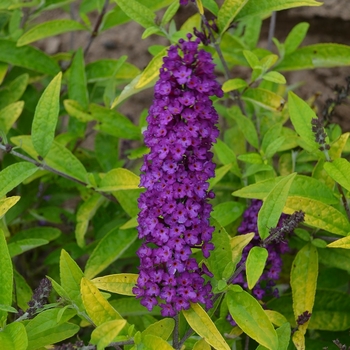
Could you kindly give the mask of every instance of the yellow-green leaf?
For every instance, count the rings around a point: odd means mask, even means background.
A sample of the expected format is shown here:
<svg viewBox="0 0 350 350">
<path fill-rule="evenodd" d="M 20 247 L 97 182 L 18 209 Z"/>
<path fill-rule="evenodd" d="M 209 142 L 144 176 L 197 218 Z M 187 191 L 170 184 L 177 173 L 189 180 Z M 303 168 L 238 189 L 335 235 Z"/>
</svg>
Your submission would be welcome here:
<svg viewBox="0 0 350 350">
<path fill-rule="evenodd" d="M 200 340 L 196 342 L 193 348 L 193 350 L 211 350 L 211 346 L 204 340 L 206 339 L 200 339 Z"/>
<path fill-rule="evenodd" d="M 273 326 L 269 320 L 262 307 L 256 299 L 245 291 L 238 292 L 230 290 L 227 293 L 227 303 L 231 316 L 242 330 L 250 337 L 255 340 L 260 344 L 271 350 L 278 350 L 278 339 L 277 334 Z"/>
<path fill-rule="evenodd" d="M 173 331 L 175 326 L 175 322 L 174 319 L 170 318 L 165 318 L 148 326 L 142 333 L 142 339 L 145 339 L 146 336 L 151 335 L 155 335 L 163 339 L 164 340 L 168 340 Z"/>
<path fill-rule="evenodd" d="M 79 207 L 76 218 L 77 224 L 75 230 L 75 235 L 78 246 L 81 247 L 85 246 L 84 236 L 88 228 L 89 222 L 96 212 L 101 205 L 107 200 L 99 194 L 95 194 L 90 197 Z"/>
<path fill-rule="evenodd" d="M 167 342 L 161 338 L 157 336 L 153 335 L 146 335 L 142 343 L 145 345 L 147 350 L 161 350 L 159 349 L 166 350 L 173 350 L 173 347 Z"/>
<path fill-rule="evenodd" d="M 83 302 L 87 313 L 92 320 L 97 326 L 101 325 L 106 322 L 116 320 L 120 320 L 124 319 L 121 316 L 110 304 L 102 295 L 92 282 L 85 278 L 82 278 L 81 283 L 81 294 Z"/>
<path fill-rule="evenodd" d="M 324 168 L 330 177 L 337 182 L 342 186 L 348 191 L 350 191 L 350 182 L 349 178 L 350 170 L 350 162 L 343 158 L 339 158 L 337 159 L 336 159 L 332 162 L 328 162 L 324 163 Z"/>
<path fill-rule="evenodd" d="M 279 327 L 286 323 L 287 321 L 287 319 L 280 313 L 276 311 L 272 310 L 264 310 L 270 321 L 270 322 Z"/>
<path fill-rule="evenodd" d="M 24 325 L 18 322 L 16 323 L 12 323 L 5 327 L 0 333 L 0 349 L 7 350 L 27 350 L 28 343 L 28 339 L 26 331 Z"/>
<path fill-rule="evenodd" d="M 260 88 L 251 88 L 244 92 L 242 96 L 243 99 L 266 109 L 274 111 L 280 111 L 283 109 L 285 102 L 284 98 L 278 95 L 271 91 Z"/>
<path fill-rule="evenodd" d="M 225 1 L 219 10 L 218 15 L 217 23 L 220 30 L 220 33 L 223 34 L 228 28 L 237 15 L 243 7 L 248 1 L 249 0 L 225 0 Z"/>
<path fill-rule="evenodd" d="M 327 247 L 332 248 L 337 248 L 350 249 L 350 236 L 346 236 L 346 237 L 339 239 L 327 245 Z"/>
<path fill-rule="evenodd" d="M 141 3 L 135 0 L 118 0 L 118 5 L 126 15 L 132 19 L 137 22 L 145 28 L 147 28 L 154 25 L 154 20 L 156 16 L 154 12 L 147 7 Z"/>
<path fill-rule="evenodd" d="M 165 56 L 166 52 L 166 48 L 163 49 L 163 50 L 159 52 L 156 56 L 154 56 L 150 62 L 144 70 L 141 75 L 140 78 L 135 87 L 137 89 L 139 89 L 149 85 L 150 83 L 155 82 L 159 75 L 159 70 L 161 67 L 163 63 L 163 57 Z"/>
<path fill-rule="evenodd" d="M 230 348 L 213 322 L 207 313 L 203 309 L 199 304 L 191 304 L 190 309 L 182 311 L 184 316 L 191 327 L 198 335 L 205 339 L 206 342 L 211 345 L 214 349 L 221 350 L 230 350 Z"/>
<path fill-rule="evenodd" d="M 318 258 L 317 249 L 311 244 L 306 244 L 297 254 L 292 264 L 291 277 L 291 283 L 293 302 L 293 308 L 295 320 L 305 312 L 311 313 L 314 305 L 316 291 L 318 271 Z M 308 327 L 309 320 L 302 325 L 299 325 L 298 330 L 304 335 Z"/>
<path fill-rule="evenodd" d="M 302 210 L 305 214 L 305 223 L 311 226 L 319 228 L 339 235 L 346 236 L 350 231 L 350 224 L 347 218 L 339 211 L 331 206 L 319 201 L 308 198 L 297 196 L 289 196 L 284 207 L 283 212 L 287 214 L 291 214 L 298 210 Z"/>
<path fill-rule="evenodd" d="M 260 237 L 264 239 L 268 237 L 270 228 L 276 227 L 283 209 L 285 205 L 291 185 L 296 175 L 296 172 L 285 177 L 277 183 L 268 195 L 265 200 L 258 214 L 258 229 Z"/>
<path fill-rule="evenodd" d="M 236 79 L 230 79 L 225 82 L 222 87 L 223 91 L 226 92 L 239 89 L 243 87 L 247 87 L 248 85 L 248 84 L 245 80 L 238 78 L 234 78 Z"/>
<path fill-rule="evenodd" d="M 88 278 L 92 278 L 94 277 L 122 255 L 125 250 L 136 240 L 137 236 L 137 232 L 135 229 L 123 230 L 119 230 L 119 228 L 114 228 L 104 236 L 93 251 L 90 256 L 86 264 L 85 271 L 85 276 Z"/>
<path fill-rule="evenodd" d="M 253 238 L 255 234 L 254 232 L 242 235 L 238 235 L 230 239 L 230 244 L 232 251 L 232 260 L 235 266 L 241 260 L 242 254 L 243 249 L 246 247 Z"/>
<path fill-rule="evenodd" d="M 49 151 L 54 140 L 55 132 L 59 111 L 59 101 L 62 73 L 60 72 L 53 79 L 46 88 L 40 98 L 36 107 L 32 127 L 32 133 L 31 137 L 33 145 L 35 149 L 41 157 L 45 157 Z"/>
<path fill-rule="evenodd" d="M 86 30 L 86 27 L 76 21 L 70 20 L 54 20 L 38 24 L 25 33 L 19 38 L 17 42 L 17 46 L 21 46 L 26 45 L 32 42 L 48 37 L 53 36 L 64 33 L 69 32 L 80 30 Z"/>
<path fill-rule="evenodd" d="M 117 168 L 110 171 L 102 178 L 98 191 L 108 192 L 124 190 L 137 189 L 139 188 L 140 178 L 129 170 L 122 168 Z"/>
<path fill-rule="evenodd" d="M 120 332 L 124 327 L 126 325 L 126 321 L 124 320 L 112 320 L 103 323 L 93 330 L 91 337 L 90 343 L 93 344 L 97 345 L 97 350 L 104 350 L 114 339 Z"/>
<path fill-rule="evenodd" d="M 254 288 L 255 285 L 261 276 L 265 267 L 266 262 L 268 255 L 268 253 L 266 249 L 261 247 L 253 247 L 249 252 L 246 262 L 246 273 L 248 285 L 249 290 L 250 289 Z"/>
<path fill-rule="evenodd" d="M 80 268 L 77 264 L 66 251 L 62 248 L 60 259 L 60 276 L 61 284 L 62 288 L 66 291 L 72 301 L 82 310 L 82 304 L 80 292 L 80 287 L 81 279 L 84 275 Z"/>
<path fill-rule="evenodd" d="M 65 147 L 58 143 L 59 142 L 53 141 L 52 145 L 50 150 L 45 158 L 45 163 L 49 166 L 55 169 L 73 177 L 83 182 L 87 181 L 86 180 L 87 174 L 86 170 L 81 162 L 74 156 L 72 152 Z M 26 135 L 18 136 L 10 138 L 13 143 L 19 146 L 34 159 L 37 159 L 38 155 L 32 144 L 31 137 Z M 36 166 L 30 164 L 34 167 Z"/>
<path fill-rule="evenodd" d="M 0 228 L 0 274 L 1 278 L 0 289 L 0 304 L 11 306 L 12 302 L 13 278 L 13 272 L 12 263 L 3 231 Z M 3 328 L 6 323 L 7 315 L 7 311 L 0 311 L 0 327 Z"/>
<path fill-rule="evenodd" d="M 109 275 L 105 276 L 96 278 L 91 281 L 98 289 L 101 289 L 109 292 L 123 295 L 134 296 L 132 290 L 136 283 L 137 282 L 138 274 L 124 273 L 120 274 Z"/>
<path fill-rule="evenodd" d="M 24 101 L 19 101 L 8 105 L 4 108 L 0 110 L 0 133 L 1 131 L 6 135 L 18 118 L 22 112 L 24 105 Z"/>
<path fill-rule="evenodd" d="M 0 220 L 4 214 L 12 207 L 18 202 L 21 197 L 19 196 L 11 196 L 13 197 L 4 198 L 0 199 Z"/>
</svg>

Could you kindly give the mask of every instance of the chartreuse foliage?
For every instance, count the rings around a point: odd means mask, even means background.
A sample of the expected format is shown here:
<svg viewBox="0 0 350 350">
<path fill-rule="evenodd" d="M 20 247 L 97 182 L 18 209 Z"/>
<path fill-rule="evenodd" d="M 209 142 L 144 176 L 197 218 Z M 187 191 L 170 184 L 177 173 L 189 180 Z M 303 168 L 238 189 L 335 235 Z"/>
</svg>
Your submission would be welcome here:
<svg viewBox="0 0 350 350">
<path fill-rule="evenodd" d="M 301 97 L 282 73 L 288 71 L 350 65 L 350 46 L 334 43 L 302 44 L 309 27 L 308 23 L 298 23 L 282 42 L 273 37 L 276 51 L 263 50 L 259 44 L 262 22 L 273 12 L 301 6 L 321 6 L 320 2 L 313 0 L 190 0 L 197 12 L 180 26 L 176 22 L 181 3 L 177 0 L 127 0 L 105 1 L 0 1 L 0 289 L 0 350 L 42 350 L 69 343 L 75 349 L 102 349 L 114 347 L 137 350 L 182 349 L 207 350 L 249 349 L 290 350 L 332 348 L 334 338 L 343 343 L 348 340 L 350 325 L 350 298 L 347 292 L 350 269 L 349 134 L 329 120 L 317 120 L 320 115 L 330 116 L 333 108 L 349 95 L 349 86 L 322 112 Z M 169 46 L 193 31 L 193 27 L 204 32 L 198 35 L 206 42 L 210 35 L 211 45 L 201 47 L 213 55 L 218 73 L 225 78 L 223 82 L 224 98 L 213 98 L 213 105 L 225 122 L 220 122 L 220 137 L 213 147 L 217 168 L 208 186 L 217 194 L 212 201 L 211 225 L 215 228 L 212 239 L 215 248 L 207 259 L 200 260 L 195 244 L 192 250 L 201 267 L 206 266 L 211 273 L 202 277 L 211 282 L 214 299 L 214 308 L 206 311 L 200 303 L 193 303 L 174 318 L 161 317 L 159 306 L 149 311 L 136 299 L 133 290 L 137 282 L 139 258 L 135 253 L 141 244 L 137 238 L 138 198 L 143 189 L 139 187 L 141 157 L 150 151 L 142 143 L 147 111 L 132 116 L 125 108 L 135 103 L 134 96 L 155 85 Z M 156 35 L 163 37 L 162 45 L 151 46 L 149 64 L 141 70 L 126 56 L 119 56 L 118 49 L 112 58 L 101 57 L 94 62 L 89 55 L 95 37 L 114 27 L 119 31 L 126 30 L 122 25 L 133 20 L 144 29 L 141 40 Z M 253 289 L 264 281 L 269 263 L 271 238 L 285 240 L 292 250 L 283 259 L 283 270 L 277 283 L 280 299 L 269 294 L 258 301 Z M 78 48 L 73 40 L 70 51 L 51 55 L 38 48 L 38 41 L 73 32 L 89 38 Z M 292 234 L 273 238 L 270 234 L 285 224 L 280 221 L 281 213 L 291 215 L 297 211 L 304 212 L 304 222 Z M 54 289 L 48 300 L 40 300 L 43 290 L 34 291 L 46 274 Z M 41 15 L 54 9 L 67 11 L 72 5 L 71 18 L 45 20 Z M 252 199 L 263 201 L 259 214 L 248 218 L 244 215 Z M 234 66 L 242 66 L 250 72 L 247 79 L 229 74 Z M 259 231 L 237 234 L 242 218 Z M 201 23 L 212 16 L 216 18 L 210 29 Z M 246 281 L 240 285 L 231 283 L 240 276 Z M 82 140 L 92 133 L 94 139 L 87 144 Z"/>
</svg>

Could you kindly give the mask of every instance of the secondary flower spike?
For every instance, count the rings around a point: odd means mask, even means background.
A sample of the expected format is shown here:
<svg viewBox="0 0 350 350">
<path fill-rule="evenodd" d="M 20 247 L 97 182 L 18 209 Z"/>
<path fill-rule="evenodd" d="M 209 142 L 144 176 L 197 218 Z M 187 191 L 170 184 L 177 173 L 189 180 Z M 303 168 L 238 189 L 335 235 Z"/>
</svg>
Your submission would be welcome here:
<svg viewBox="0 0 350 350">
<path fill-rule="evenodd" d="M 137 253 L 140 259 L 139 278 L 132 292 L 141 300 L 141 304 L 151 310 L 157 305 L 161 306 L 163 316 L 174 316 L 178 311 L 189 308 L 191 302 L 201 302 L 209 309 L 212 305 L 211 284 L 203 279 L 203 274 L 212 275 L 203 263 L 201 268 L 193 257 L 191 248 L 199 248 L 206 259 L 215 247 L 210 243 L 214 229 L 209 223 L 209 218 L 212 207 L 207 200 L 215 196 L 209 189 L 208 179 L 214 176 L 215 165 L 212 161 L 213 154 L 210 150 L 219 133 L 216 126 L 218 115 L 213 106 L 209 96 L 223 97 L 223 93 L 219 84 L 215 79 L 214 70 L 211 54 L 203 50 L 198 50 L 199 40 L 191 41 L 192 35 L 188 34 L 188 41 L 180 39 L 178 45 L 171 46 L 160 70 L 160 77 L 155 86 L 154 100 L 147 117 L 148 127 L 144 133 L 145 143 L 150 149 L 150 153 L 144 157 L 144 163 L 141 168 L 141 180 L 140 185 L 147 190 L 139 196 L 138 235 L 144 241 Z"/>
</svg>

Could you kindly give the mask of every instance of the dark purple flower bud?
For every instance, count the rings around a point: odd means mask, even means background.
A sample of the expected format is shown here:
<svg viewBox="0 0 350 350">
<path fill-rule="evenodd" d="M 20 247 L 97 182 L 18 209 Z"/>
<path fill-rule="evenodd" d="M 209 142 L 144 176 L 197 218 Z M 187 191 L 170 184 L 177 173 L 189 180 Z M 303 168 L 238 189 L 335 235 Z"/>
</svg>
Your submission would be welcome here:
<svg viewBox="0 0 350 350">
<path fill-rule="evenodd" d="M 189 308 L 190 302 L 202 302 L 207 308 L 212 306 L 211 285 L 200 275 L 213 276 L 204 263 L 201 268 L 195 259 L 191 258 L 192 248 L 201 248 L 204 257 L 208 257 L 215 246 L 210 242 L 214 228 L 209 225 L 209 218 L 212 207 L 207 201 L 215 196 L 209 189 L 207 180 L 214 175 L 215 165 L 212 161 L 213 153 L 209 151 L 219 132 L 216 126 L 218 116 L 209 97 L 222 95 L 221 86 L 215 81 L 214 68 L 211 55 L 202 50 L 198 50 L 199 40 L 191 41 L 192 35 L 187 35 L 188 40 L 180 40 L 179 45 L 169 47 L 168 56 L 164 58 L 159 80 L 155 86 L 154 100 L 147 117 L 148 127 L 144 133 L 145 143 L 150 149 L 150 153 L 144 157 L 140 185 L 147 190 L 139 196 L 138 233 L 144 241 L 137 254 L 140 258 L 139 277 L 133 292 L 141 300 L 141 304 L 151 310 L 156 304 L 161 306 L 163 316 L 174 316 L 176 312 Z"/>
</svg>

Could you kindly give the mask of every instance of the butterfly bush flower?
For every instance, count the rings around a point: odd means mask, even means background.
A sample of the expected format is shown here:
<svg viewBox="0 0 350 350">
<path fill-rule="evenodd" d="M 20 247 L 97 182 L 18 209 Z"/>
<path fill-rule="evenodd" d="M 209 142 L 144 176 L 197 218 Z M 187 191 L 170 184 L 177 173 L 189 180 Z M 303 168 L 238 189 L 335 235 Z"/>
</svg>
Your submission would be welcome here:
<svg viewBox="0 0 350 350">
<path fill-rule="evenodd" d="M 272 242 L 266 246 L 268 253 L 268 257 L 266 262 L 266 266 L 263 273 L 258 282 L 252 290 L 253 295 L 260 300 L 267 294 L 273 294 L 274 296 L 278 296 L 278 291 L 275 287 L 274 290 L 275 282 L 279 279 L 282 267 L 282 260 L 281 255 L 289 251 L 289 247 L 287 242 L 283 240 L 280 240 L 276 242 Z M 243 219 L 241 224 L 237 231 L 240 234 L 246 234 L 254 231 L 255 235 L 249 244 L 244 248 L 239 266 L 240 265 L 244 264 L 252 247 L 261 245 L 261 239 L 258 232 L 257 220 L 259 211 L 262 205 L 262 201 L 258 200 L 252 200 L 251 206 L 247 209 L 243 215 Z M 245 279 L 245 273 L 243 270 L 232 283 L 240 284 L 242 287 L 247 288 L 247 283 Z M 277 227 L 281 225 L 283 219 L 289 216 L 285 214 L 282 214 Z"/>
<path fill-rule="evenodd" d="M 203 275 L 213 276 L 203 263 L 200 267 L 192 255 L 192 248 L 200 248 L 204 257 L 208 258 L 214 247 L 211 240 L 214 229 L 209 223 L 209 218 L 212 207 L 207 201 L 215 196 L 209 189 L 208 179 L 214 176 L 215 165 L 212 161 L 213 154 L 210 150 L 219 133 L 216 126 L 218 115 L 213 106 L 209 96 L 223 97 L 223 93 L 219 84 L 215 79 L 213 62 L 210 53 L 198 49 L 200 40 L 191 41 L 192 35 L 188 34 L 188 41 L 181 39 L 178 45 L 171 46 L 160 70 L 160 77 L 155 86 L 154 100 L 147 117 L 148 127 L 144 134 L 145 143 L 150 149 L 150 153 L 144 157 L 144 162 L 141 168 L 141 178 L 140 185 L 147 190 L 139 196 L 138 204 L 140 211 L 138 218 L 138 235 L 144 241 L 137 253 L 140 259 L 139 276 L 133 292 L 141 300 L 141 304 L 151 310 L 157 305 L 161 306 L 163 316 L 174 316 L 178 311 L 189 308 L 191 302 L 201 302 L 209 309 L 212 305 L 211 283 L 205 281 Z"/>
</svg>

